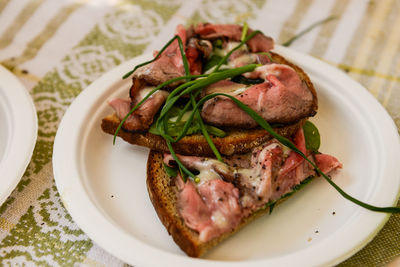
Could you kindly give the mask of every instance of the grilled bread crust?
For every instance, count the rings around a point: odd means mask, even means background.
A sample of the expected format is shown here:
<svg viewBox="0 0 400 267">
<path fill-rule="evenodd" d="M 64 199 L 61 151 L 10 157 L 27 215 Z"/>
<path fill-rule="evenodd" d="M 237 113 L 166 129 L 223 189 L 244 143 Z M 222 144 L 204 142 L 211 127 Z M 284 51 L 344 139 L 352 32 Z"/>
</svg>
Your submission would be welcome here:
<svg viewBox="0 0 400 267">
<path fill-rule="evenodd" d="M 223 138 L 217 137 L 212 137 L 213 142 L 221 154 L 228 155 L 247 153 L 256 147 L 272 138 L 268 132 L 259 128 L 254 129 L 230 129 L 226 130 L 227 136 Z M 318 107 L 317 95 L 314 86 L 305 72 L 299 67 L 291 63 L 281 56 L 275 53 L 270 52 L 275 63 L 285 64 L 290 66 L 296 71 L 303 82 L 309 89 L 313 96 L 313 101 L 312 108 L 308 117 L 304 118 L 293 124 L 287 125 L 273 129 L 282 136 L 289 137 L 295 133 L 305 122 L 309 117 L 315 115 Z M 186 136 L 178 142 L 173 144 L 174 149 L 176 153 L 185 155 L 212 156 L 214 155 L 211 149 L 202 134 L 193 134 L 195 135 Z M 126 131 L 121 128 L 117 135 L 131 144 L 147 147 L 151 149 L 164 152 L 168 152 L 169 150 L 165 141 L 161 136 L 155 135 L 147 132 L 143 133 Z M 117 128 L 120 122 L 119 118 L 114 113 L 102 119 L 101 127 L 103 131 L 109 134 L 114 135 Z"/>
<path fill-rule="evenodd" d="M 248 216 L 242 219 L 235 229 L 229 232 L 227 232 L 207 242 L 201 242 L 199 239 L 199 234 L 195 231 L 187 227 L 179 213 L 177 205 L 177 189 L 174 183 L 174 178 L 170 178 L 165 172 L 163 166 L 163 154 L 157 151 L 151 150 L 147 162 L 147 188 L 150 198 L 159 218 L 175 242 L 188 256 L 195 257 L 200 257 L 212 248 L 235 233 L 250 222 L 263 215 L 269 213 L 269 207 L 255 211 Z M 286 197 L 277 201 L 274 207 L 286 200 Z"/>
</svg>

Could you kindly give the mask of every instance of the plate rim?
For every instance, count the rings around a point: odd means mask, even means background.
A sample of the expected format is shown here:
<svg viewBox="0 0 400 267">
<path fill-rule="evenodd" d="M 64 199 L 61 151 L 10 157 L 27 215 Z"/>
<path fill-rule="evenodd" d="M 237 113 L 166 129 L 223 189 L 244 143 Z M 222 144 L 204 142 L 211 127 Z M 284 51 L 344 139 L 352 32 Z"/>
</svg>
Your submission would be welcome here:
<svg viewBox="0 0 400 267">
<path fill-rule="evenodd" d="M 13 119 L 7 123 L 9 133 L 8 140 L 12 143 L 8 143 L 3 156 L 0 162 L 0 170 L 2 174 L 2 178 L 7 177 L 1 183 L 5 185 L 0 188 L 0 206 L 5 202 L 7 198 L 17 186 L 30 162 L 36 143 L 38 132 L 38 121 L 36 109 L 32 97 L 25 87 L 11 71 L 0 65 L 0 90 L 8 103 L 8 107 L 7 112 L 9 112 L 8 120 Z"/>
<path fill-rule="evenodd" d="M 71 118 L 76 115 L 79 108 L 80 102 L 84 102 L 86 98 L 96 98 L 108 90 L 99 90 L 98 85 L 107 84 L 112 85 L 120 81 L 120 76 L 135 62 L 139 62 L 149 57 L 149 53 L 130 60 L 109 71 L 93 83 L 78 96 L 71 105 L 60 124 L 54 143 L 53 156 L 53 169 L 55 181 L 60 194 L 61 199 L 75 221 L 88 235 L 92 239 L 102 247 L 114 255 L 132 264 L 151 265 L 148 261 L 143 261 L 129 257 L 128 253 L 124 253 L 118 249 L 114 249 L 106 245 L 108 238 L 117 236 L 122 243 L 132 245 L 131 240 L 124 234 L 124 230 L 120 229 L 108 221 L 103 222 L 106 226 L 115 228 L 111 236 L 109 231 L 102 236 L 96 235 L 96 231 L 87 226 L 88 221 L 87 218 L 90 217 L 96 218 L 90 221 L 102 220 L 101 214 L 94 205 L 89 210 L 85 211 L 85 218 L 82 218 L 76 208 L 71 208 L 78 199 L 88 201 L 93 205 L 92 200 L 87 196 L 74 194 L 74 198 L 63 193 L 69 190 L 74 186 L 85 187 L 81 180 L 66 181 L 65 179 L 60 178 L 63 168 L 58 159 L 62 153 L 62 142 L 58 140 L 63 138 L 62 132 Z M 393 121 L 386 111 L 373 96 L 369 94 L 365 88 L 337 69 L 308 55 L 286 48 L 278 47 L 274 50 L 295 62 L 305 58 L 309 65 L 316 65 L 326 71 L 328 71 L 335 74 L 331 76 L 339 77 L 357 89 L 375 108 L 384 119 L 385 123 L 397 133 L 397 129 Z M 134 245 L 139 247 L 144 246 L 147 250 L 149 258 L 155 253 L 169 260 L 178 261 L 196 266 L 203 266 L 204 261 L 208 265 L 220 266 L 241 264 L 244 262 L 220 261 L 198 259 L 194 259 L 184 256 L 177 255 L 160 250 L 138 240 L 134 240 Z M 379 214 L 379 219 L 380 223 L 356 246 L 350 251 L 343 253 L 338 257 L 321 262 L 313 262 L 316 264 L 335 264 L 349 257 L 368 243 L 379 231 L 384 226 L 390 215 L 388 214 Z M 245 261 L 246 266 L 258 266 L 258 261 Z M 400 191 L 397 189 L 397 194 L 391 205 L 395 205 L 399 196 Z M 72 170 L 71 174 L 79 176 L 79 172 Z M 397 146 L 400 147 L 399 138 L 397 135 Z M 393 137 L 393 131 L 390 131 L 389 136 Z M 400 152 L 397 152 L 397 157 L 400 157 Z M 318 74 L 322 70 L 318 68 Z M 75 150 L 75 156 L 80 156 L 78 155 Z M 94 92 L 95 89 L 99 91 Z"/>
</svg>

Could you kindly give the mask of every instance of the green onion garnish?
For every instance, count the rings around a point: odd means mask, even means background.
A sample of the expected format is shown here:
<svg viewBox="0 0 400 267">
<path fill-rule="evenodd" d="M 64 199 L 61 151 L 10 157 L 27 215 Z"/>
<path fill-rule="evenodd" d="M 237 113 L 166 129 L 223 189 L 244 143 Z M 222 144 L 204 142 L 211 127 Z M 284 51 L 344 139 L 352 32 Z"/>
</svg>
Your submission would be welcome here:
<svg viewBox="0 0 400 267">
<path fill-rule="evenodd" d="M 207 129 L 204 124 L 202 118 L 201 118 L 199 110 L 195 110 L 197 111 L 194 111 L 196 118 L 198 121 L 200 125 L 202 133 L 208 144 L 218 160 L 222 162 L 223 162 L 223 160 L 220 154 L 208 133 Z M 193 108 L 196 106 L 196 102 L 194 97 L 192 93 L 191 96 L 191 101 Z"/>
<path fill-rule="evenodd" d="M 330 16 L 322 20 L 316 22 L 312 24 L 308 27 L 300 32 L 299 33 L 288 40 L 286 42 L 282 43 L 282 46 L 288 47 L 289 46 L 295 41 L 301 37 L 305 34 L 309 32 L 316 27 L 320 25 L 335 19 L 338 18 L 335 16 Z"/>
<path fill-rule="evenodd" d="M 320 145 L 320 136 L 319 132 L 317 128 L 314 124 L 309 121 L 306 121 L 302 128 L 303 128 L 303 130 L 306 142 L 306 146 L 307 150 L 310 150 L 316 153 L 318 152 Z"/>
<path fill-rule="evenodd" d="M 240 40 L 243 41 L 245 40 L 248 30 L 248 26 L 247 22 L 245 22 L 242 29 L 242 33 L 241 38 Z"/>
<path fill-rule="evenodd" d="M 198 82 L 185 90 L 179 95 L 174 97 L 167 101 L 161 111 L 160 116 L 157 122 L 162 120 L 167 113 L 172 107 L 175 102 L 183 95 L 188 94 L 197 89 L 200 89 L 205 87 L 218 81 L 222 80 L 253 70 L 259 65 L 253 64 L 247 65 L 239 68 L 227 70 L 216 73 L 211 73 L 208 77 L 196 81 Z M 176 136 L 175 142 L 177 142 L 183 138 L 186 134 L 189 128 L 194 116 L 194 112 L 193 111 L 189 118 L 186 122 L 182 132 L 177 138 Z"/>
</svg>

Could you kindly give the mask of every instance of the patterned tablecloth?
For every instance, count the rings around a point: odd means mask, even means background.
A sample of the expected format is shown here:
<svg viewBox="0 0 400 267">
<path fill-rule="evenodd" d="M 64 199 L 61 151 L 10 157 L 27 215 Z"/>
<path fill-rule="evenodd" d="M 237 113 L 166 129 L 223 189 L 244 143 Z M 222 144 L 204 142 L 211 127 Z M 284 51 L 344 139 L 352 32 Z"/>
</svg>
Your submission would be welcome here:
<svg viewBox="0 0 400 267">
<path fill-rule="evenodd" d="M 29 266 L 123 266 L 124 263 L 112 256 L 92 242 L 77 226 L 62 205 L 54 182 L 51 162 L 54 137 L 63 114 L 74 99 L 86 86 L 108 70 L 133 57 L 157 49 L 173 35 L 176 25 L 207 21 L 217 23 L 242 23 L 247 21 L 252 28 L 259 29 L 274 38 L 278 45 L 315 22 L 332 15 L 336 18 L 317 27 L 291 44 L 291 48 L 314 56 L 342 70 L 365 86 L 369 91 L 388 111 L 399 128 L 400 124 L 400 0 L 225 0 L 221 1 L 209 0 L 190 1 L 180 0 L 108 0 L 0 0 L 0 63 L 17 75 L 29 91 L 36 106 L 39 123 L 38 138 L 30 164 L 17 187 L 0 209 L 0 265 L 19 266 L 25 264 Z M 381 231 L 365 248 L 343 263 L 342 266 L 384 266 L 400 253 L 400 215 L 393 215 Z"/>
</svg>

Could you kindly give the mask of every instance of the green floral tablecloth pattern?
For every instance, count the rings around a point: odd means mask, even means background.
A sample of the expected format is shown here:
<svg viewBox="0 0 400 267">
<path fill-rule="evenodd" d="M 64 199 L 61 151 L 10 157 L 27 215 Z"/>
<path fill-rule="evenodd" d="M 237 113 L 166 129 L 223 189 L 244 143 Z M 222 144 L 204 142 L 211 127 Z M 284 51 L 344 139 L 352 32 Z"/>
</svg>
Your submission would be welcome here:
<svg viewBox="0 0 400 267">
<path fill-rule="evenodd" d="M 360 82 L 384 105 L 396 123 L 400 127 L 400 30 L 400 1 L 331 0 L 327 1 L 309 0 L 227 0 L 219 1 L 205 0 L 193 1 L 175 0 L 171 1 L 155 0 L 123 1 L 67 0 L 59 1 L 45 0 L 1 0 L 0 5 L 0 63 L 15 73 L 29 90 L 36 106 L 39 123 L 38 138 L 31 162 L 17 187 L 0 209 L 0 266 L 123 266 L 124 263 L 110 255 L 95 244 L 80 230 L 63 206 L 55 186 L 52 170 L 52 148 L 57 128 L 66 109 L 85 87 L 108 70 L 133 57 L 156 49 L 172 36 L 176 23 L 186 24 L 207 21 L 218 23 L 242 23 L 246 21 L 254 28 L 258 28 L 273 36 L 278 43 L 282 43 L 312 23 L 331 15 L 336 17 L 331 21 L 319 26 L 293 43 L 292 48 L 312 55 L 341 69 Z M 377 237 L 362 250 L 340 265 L 347 266 L 384 266 L 400 253 L 400 215 L 393 215 Z"/>
</svg>

